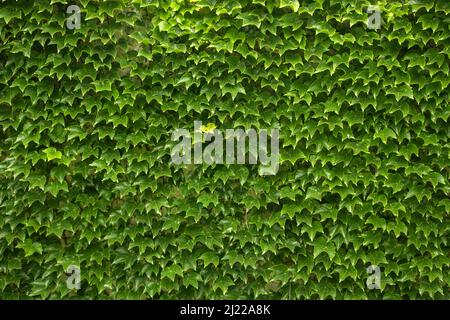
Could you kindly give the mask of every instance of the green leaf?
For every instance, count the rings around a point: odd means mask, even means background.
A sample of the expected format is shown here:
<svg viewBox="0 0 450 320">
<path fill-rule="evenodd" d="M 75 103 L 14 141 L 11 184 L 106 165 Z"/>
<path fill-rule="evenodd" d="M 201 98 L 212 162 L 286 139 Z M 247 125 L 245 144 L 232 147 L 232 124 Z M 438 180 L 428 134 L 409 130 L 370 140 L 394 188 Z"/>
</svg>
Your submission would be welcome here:
<svg viewBox="0 0 450 320">
<path fill-rule="evenodd" d="M 54 159 L 61 159 L 62 157 L 62 153 L 54 148 L 55 147 L 50 147 L 43 150 L 46 155 L 48 161 L 50 161 Z"/>
<path fill-rule="evenodd" d="M 29 239 L 25 239 L 25 241 L 17 244 L 17 248 L 23 249 L 25 252 L 25 257 L 27 257 L 33 255 L 34 253 L 38 253 L 41 255 L 43 251 L 42 244 L 38 242 L 36 242 L 28 238 Z"/>
<path fill-rule="evenodd" d="M 374 136 L 375 140 L 376 138 L 380 138 L 383 143 L 386 144 L 388 140 L 388 138 L 396 139 L 396 135 L 394 131 L 392 129 L 388 128 L 385 128 L 380 131 L 375 133 Z"/>
<path fill-rule="evenodd" d="M 312 244 L 314 248 L 313 257 L 315 259 L 322 253 L 326 253 L 331 260 L 333 259 L 336 253 L 336 251 L 335 246 L 333 242 L 328 242 L 325 238 L 321 237 L 317 238 L 316 238 Z"/>
<path fill-rule="evenodd" d="M 175 281 L 175 278 L 177 275 L 181 277 L 182 275 L 183 277 L 183 271 L 181 266 L 177 264 L 172 264 L 171 266 L 167 267 L 164 268 L 161 273 L 161 277 L 170 279 L 171 281 Z"/>
<path fill-rule="evenodd" d="M 204 253 L 198 257 L 198 259 L 203 261 L 204 265 L 204 267 L 206 267 L 210 264 L 214 265 L 214 267 L 217 267 L 219 264 L 219 257 L 215 254 L 212 252 L 206 252 Z"/>
</svg>

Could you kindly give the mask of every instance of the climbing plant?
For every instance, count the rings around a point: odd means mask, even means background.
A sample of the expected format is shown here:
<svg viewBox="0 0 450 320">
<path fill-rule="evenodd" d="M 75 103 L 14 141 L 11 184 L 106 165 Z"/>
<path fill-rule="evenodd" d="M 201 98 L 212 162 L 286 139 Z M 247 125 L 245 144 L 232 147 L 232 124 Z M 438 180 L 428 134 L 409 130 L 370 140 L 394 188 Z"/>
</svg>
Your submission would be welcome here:
<svg viewBox="0 0 450 320">
<path fill-rule="evenodd" d="M 325 0 L 73 0 L 0 1 L 0 299 L 185 299 L 449 299 L 450 125 L 449 88 L 450 4 L 448 0 L 383 1 Z M 278 172 L 261 176 L 257 165 L 245 164 L 171 164 L 172 132 L 180 127 L 192 131 L 195 120 L 221 130 L 230 128 L 279 129 L 280 156 Z M 72 274 L 67 270 L 78 270 L 79 286 L 69 286 Z M 379 270 L 379 286 L 368 282 L 374 275 L 367 270 Z"/>
</svg>

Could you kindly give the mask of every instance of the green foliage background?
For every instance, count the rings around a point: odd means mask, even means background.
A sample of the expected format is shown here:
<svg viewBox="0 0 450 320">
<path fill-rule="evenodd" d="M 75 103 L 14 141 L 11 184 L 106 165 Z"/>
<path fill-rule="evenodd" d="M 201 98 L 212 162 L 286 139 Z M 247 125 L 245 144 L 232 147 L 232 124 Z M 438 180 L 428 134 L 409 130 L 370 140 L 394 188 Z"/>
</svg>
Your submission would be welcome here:
<svg viewBox="0 0 450 320">
<path fill-rule="evenodd" d="M 0 298 L 98 298 L 240 298 L 449 299 L 449 84 L 450 4 L 449 0 L 383 1 L 327 0 L 230 0 L 14 1 L 0 1 Z M 170 166 L 171 132 L 178 127 L 192 129 L 194 119 L 216 124 L 217 128 L 280 128 L 281 163 L 275 176 L 260 176 L 256 165 Z M 69 264 L 81 266 L 81 290 L 70 292 L 65 283 Z M 367 29 L 368 5 L 379 4 L 384 22 L 379 31 Z M 378 265 L 382 272 L 382 290 L 367 290 L 367 266 Z M 68 30 L 66 7 L 72 3 L 81 7 L 81 29 Z"/>
</svg>

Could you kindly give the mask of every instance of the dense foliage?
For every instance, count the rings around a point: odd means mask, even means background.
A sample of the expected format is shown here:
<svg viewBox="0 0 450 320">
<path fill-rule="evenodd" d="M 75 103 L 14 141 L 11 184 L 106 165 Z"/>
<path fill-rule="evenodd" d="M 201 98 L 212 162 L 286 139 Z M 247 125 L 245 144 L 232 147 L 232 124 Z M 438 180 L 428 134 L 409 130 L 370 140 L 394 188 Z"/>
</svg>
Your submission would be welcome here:
<svg viewBox="0 0 450 320">
<path fill-rule="evenodd" d="M 0 0 L 0 299 L 33 298 L 163 298 L 242 298 L 449 299 L 450 126 L 449 88 L 450 6 L 449 0 L 381 1 L 329 0 L 124 0 L 114 1 Z M 178 128 L 192 129 L 195 119 L 214 124 L 216 128 L 280 128 L 280 168 L 276 175 L 259 176 L 257 165 L 174 165 L 170 163 L 171 133 Z M 366 283 L 369 265 L 381 267 L 381 290 L 368 290 Z M 380 29 L 368 28 L 368 5 L 379 5 L 383 22 Z M 81 10 L 80 29 L 67 27 L 67 6 L 76 4 Z M 81 287 L 78 291 L 66 286 L 68 266 L 80 267 Z"/>
</svg>

